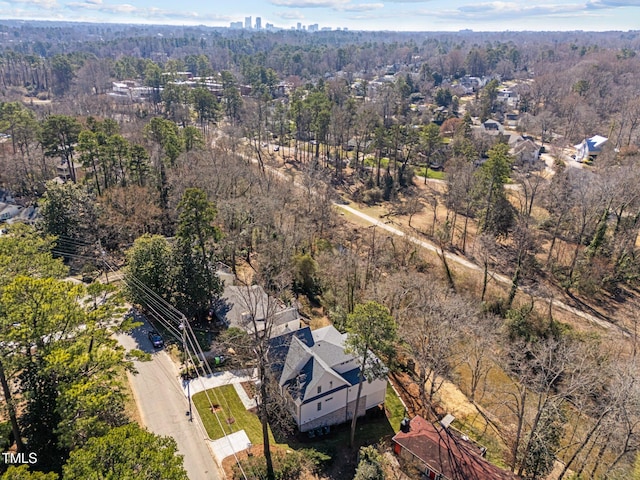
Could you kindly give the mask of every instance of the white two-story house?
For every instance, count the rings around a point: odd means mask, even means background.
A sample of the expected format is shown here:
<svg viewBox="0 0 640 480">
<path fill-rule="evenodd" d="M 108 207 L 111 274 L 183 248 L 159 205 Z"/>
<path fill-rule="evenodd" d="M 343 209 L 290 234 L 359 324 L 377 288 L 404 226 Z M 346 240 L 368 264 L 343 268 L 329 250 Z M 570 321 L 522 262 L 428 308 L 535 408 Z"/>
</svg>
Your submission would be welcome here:
<svg viewBox="0 0 640 480">
<path fill-rule="evenodd" d="M 344 351 L 346 334 L 342 334 L 331 325 L 317 330 L 311 331 L 308 327 L 272 339 L 270 351 L 271 368 L 277 379 L 283 396 L 287 401 L 300 431 L 304 432 L 318 428 L 345 423 L 353 418 L 359 382 L 359 360 Z M 358 412 L 358 416 L 363 416 L 368 409 L 384 404 L 387 381 L 386 377 L 371 381 L 364 380 Z M 371 361 L 380 361 L 372 355 Z"/>
</svg>

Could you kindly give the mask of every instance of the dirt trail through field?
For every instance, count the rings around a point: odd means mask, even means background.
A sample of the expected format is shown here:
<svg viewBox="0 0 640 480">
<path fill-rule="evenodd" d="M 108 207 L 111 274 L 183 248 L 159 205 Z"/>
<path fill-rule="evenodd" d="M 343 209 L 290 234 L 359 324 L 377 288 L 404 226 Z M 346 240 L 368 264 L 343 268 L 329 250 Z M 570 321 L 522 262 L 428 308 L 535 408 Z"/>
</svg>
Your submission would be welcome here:
<svg viewBox="0 0 640 480">
<path fill-rule="evenodd" d="M 372 225 L 378 226 L 392 234 L 405 238 L 409 241 L 436 254 L 440 254 L 440 249 L 432 243 L 407 234 L 403 231 L 369 215 L 353 207 L 340 202 L 334 202 L 334 206 L 347 212 Z M 603 329 L 608 332 L 620 334 L 627 338 L 632 336 L 628 330 L 607 320 L 570 305 L 555 298 L 552 302 L 553 306 L 587 321 L 592 325 Z M 295 170 L 282 171 L 281 166 L 264 164 L 264 168 L 282 180 L 292 182 L 296 188 L 302 189 L 306 188 L 300 182 L 296 181 L 296 174 Z M 444 252 L 446 258 L 457 264 L 473 271 L 480 272 L 482 268 L 464 257 L 448 252 Z M 489 272 L 492 278 L 501 283 L 507 285 L 511 285 L 511 279 L 496 272 Z M 521 286 L 519 290 L 533 296 L 538 297 L 537 293 Z M 247 155 L 242 156 L 257 164 L 258 160 Z"/>
<path fill-rule="evenodd" d="M 373 225 L 375 225 L 391 233 L 405 238 L 414 244 L 438 254 L 440 253 L 440 249 L 429 241 L 423 240 L 407 234 L 401 230 L 386 223 L 370 216 L 348 205 L 335 203 L 335 206 L 348 212 Z M 609 331 L 615 331 L 628 338 L 631 334 L 627 330 L 579 309 L 571 306 L 559 300 L 553 299 L 552 304 L 554 306 L 588 321 L 593 325 Z M 481 267 L 461 256 L 449 252 L 445 252 L 446 258 L 468 269 L 476 271 L 482 271 Z M 490 272 L 491 277 L 501 283 L 507 285 L 511 285 L 511 279 L 496 272 Z M 520 290 L 535 296 L 536 293 L 528 291 L 525 287 L 519 287 Z"/>
</svg>

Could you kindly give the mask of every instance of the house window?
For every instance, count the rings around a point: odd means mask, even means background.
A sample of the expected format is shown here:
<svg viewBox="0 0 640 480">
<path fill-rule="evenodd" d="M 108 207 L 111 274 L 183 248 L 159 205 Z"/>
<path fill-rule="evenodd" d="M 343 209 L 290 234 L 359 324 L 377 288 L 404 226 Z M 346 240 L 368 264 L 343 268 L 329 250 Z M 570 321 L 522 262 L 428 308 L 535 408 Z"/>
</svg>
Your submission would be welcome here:
<svg viewBox="0 0 640 480">
<path fill-rule="evenodd" d="M 320 394 L 322 392 L 322 388 L 323 387 L 319 386 L 317 388 L 317 394 Z"/>
<path fill-rule="evenodd" d="M 322 402 L 318 402 L 317 405 L 317 411 L 321 411 L 322 409 Z"/>
<path fill-rule="evenodd" d="M 427 467 L 425 473 L 426 476 L 431 480 L 436 480 L 440 478 L 438 474 Z"/>
</svg>

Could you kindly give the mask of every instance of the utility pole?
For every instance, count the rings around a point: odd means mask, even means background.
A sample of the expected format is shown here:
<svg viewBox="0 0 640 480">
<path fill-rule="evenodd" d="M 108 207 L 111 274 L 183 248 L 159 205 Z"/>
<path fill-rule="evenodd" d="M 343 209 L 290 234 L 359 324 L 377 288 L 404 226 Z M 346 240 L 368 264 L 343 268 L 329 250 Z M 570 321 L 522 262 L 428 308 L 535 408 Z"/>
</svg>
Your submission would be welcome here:
<svg viewBox="0 0 640 480">
<path fill-rule="evenodd" d="M 98 239 L 98 245 L 101 258 L 103 264 L 103 268 L 105 276 L 106 284 L 109 284 L 108 272 L 107 272 L 109 267 L 106 259 L 107 255 L 106 252 L 102 246 L 101 241 L 102 240 Z"/>
<path fill-rule="evenodd" d="M 179 326 L 182 333 L 182 338 L 183 350 L 185 369 L 185 377 L 187 384 L 187 391 L 188 407 L 189 409 L 187 413 L 190 422 L 194 421 L 193 420 L 192 411 L 192 406 L 190 390 L 190 378 L 189 361 L 189 357 L 186 342 L 186 323 L 186 319 L 183 315 L 182 321 Z"/>
</svg>

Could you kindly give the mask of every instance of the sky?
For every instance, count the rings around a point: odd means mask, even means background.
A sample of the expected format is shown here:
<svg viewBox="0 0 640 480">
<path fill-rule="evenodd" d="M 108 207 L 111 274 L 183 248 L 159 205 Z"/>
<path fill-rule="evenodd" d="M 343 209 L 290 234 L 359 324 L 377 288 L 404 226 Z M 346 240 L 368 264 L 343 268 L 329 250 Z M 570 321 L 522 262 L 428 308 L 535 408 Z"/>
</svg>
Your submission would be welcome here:
<svg viewBox="0 0 640 480">
<path fill-rule="evenodd" d="M 242 21 L 250 15 L 254 26 L 256 17 L 261 17 L 263 27 L 270 23 L 277 27 L 290 28 L 298 24 L 354 30 L 438 31 L 455 31 L 466 29 L 477 31 L 511 31 L 530 30 L 534 31 L 573 30 L 595 31 L 614 30 L 640 30 L 640 0 L 516 0 L 496 1 L 474 0 L 207 0 L 37 0 L 0 0 L 0 19 L 24 19 L 186 25 L 200 25 L 228 27 L 230 22 Z"/>
</svg>

